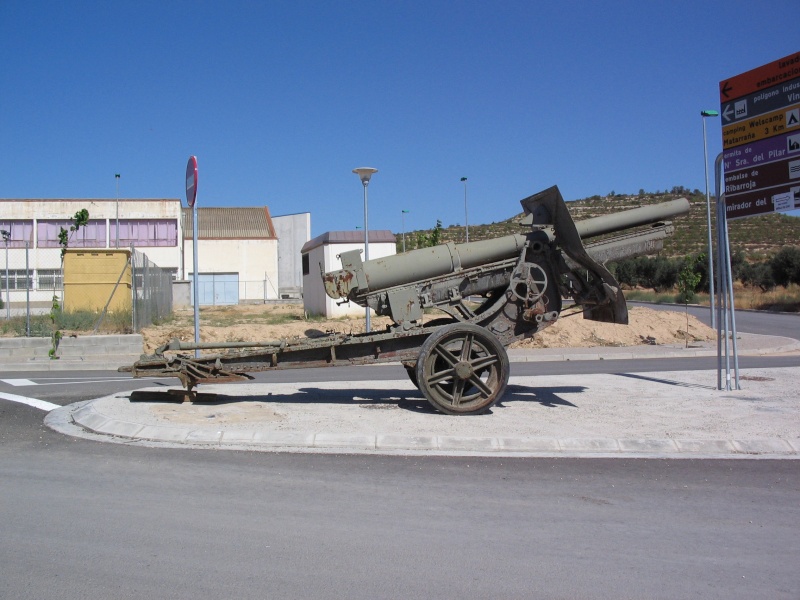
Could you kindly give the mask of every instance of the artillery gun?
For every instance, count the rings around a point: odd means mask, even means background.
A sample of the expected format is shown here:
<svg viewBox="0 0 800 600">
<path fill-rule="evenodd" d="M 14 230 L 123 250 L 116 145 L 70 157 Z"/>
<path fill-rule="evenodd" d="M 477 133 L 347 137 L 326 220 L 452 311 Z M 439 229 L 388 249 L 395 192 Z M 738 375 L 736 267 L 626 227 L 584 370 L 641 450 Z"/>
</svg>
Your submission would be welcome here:
<svg viewBox="0 0 800 600">
<path fill-rule="evenodd" d="M 197 384 L 253 379 L 249 373 L 277 369 L 401 362 L 415 385 L 435 408 L 450 415 L 483 413 L 502 397 L 509 378 L 509 363 L 506 347 L 514 341 L 529 337 L 558 321 L 566 299 L 581 307 L 585 319 L 622 324 L 628 323 L 627 307 L 618 283 L 604 265 L 608 261 L 657 252 L 674 229 L 667 219 L 689 212 L 689 201 L 682 199 L 574 222 L 556 185 L 522 200 L 524 233 L 462 244 L 449 243 L 363 262 L 360 249 L 341 253 L 342 270 L 321 274 L 328 296 L 367 307 L 392 319 L 385 331 L 350 334 L 330 334 L 322 338 L 260 342 L 211 343 L 196 344 L 173 340 L 121 371 L 130 371 L 134 377 L 178 377 L 190 395 Z M 646 225 L 650 228 L 584 245 L 583 240 Z M 179 353 L 188 350 L 221 350 L 225 351 L 196 357 Z M 426 321 L 426 309 L 438 309 L 440 316 Z"/>
</svg>

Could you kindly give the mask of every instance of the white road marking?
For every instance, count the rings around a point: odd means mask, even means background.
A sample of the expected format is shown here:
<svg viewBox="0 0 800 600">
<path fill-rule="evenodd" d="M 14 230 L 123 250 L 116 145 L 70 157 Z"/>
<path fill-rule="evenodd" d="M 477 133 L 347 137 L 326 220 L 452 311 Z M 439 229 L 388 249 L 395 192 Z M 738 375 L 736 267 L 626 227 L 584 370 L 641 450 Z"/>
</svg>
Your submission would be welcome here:
<svg viewBox="0 0 800 600">
<path fill-rule="evenodd" d="M 18 386 L 31 386 L 36 385 L 34 382 L 28 379 L 0 379 L 4 383 L 17 387 Z"/>
<path fill-rule="evenodd" d="M 40 379 L 38 382 L 28 379 L 0 379 L 0 382 L 6 383 L 12 386 L 41 386 L 98 383 L 104 383 L 120 381 L 131 381 L 132 377 L 112 377 L 100 379 L 82 378 L 59 378 L 49 377 Z M 170 379 L 162 377 L 143 377 L 142 380 Z"/>
<path fill-rule="evenodd" d="M 25 404 L 32 407 L 49 412 L 50 411 L 61 407 L 59 405 L 38 399 L 0 392 L 0 399 L 2 399 L 14 402 Z"/>
</svg>

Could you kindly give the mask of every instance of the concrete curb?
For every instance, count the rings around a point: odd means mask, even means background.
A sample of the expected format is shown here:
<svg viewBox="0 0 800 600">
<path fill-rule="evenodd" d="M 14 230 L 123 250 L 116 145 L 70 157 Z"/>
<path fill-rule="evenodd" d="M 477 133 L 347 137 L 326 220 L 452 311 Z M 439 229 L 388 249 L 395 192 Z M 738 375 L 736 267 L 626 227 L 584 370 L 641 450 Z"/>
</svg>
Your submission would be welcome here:
<svg viewBox="0 0 800 600">
<path fill-rule="evenodd" d="M 756 439 L 647 439 L 600 437 L 591 438 L 509 437 L 456 436 L 452 435 L 412 435 L 381 433 L 372 434 L 310 431 L 267 431 L 147 424 L 123 421 L 97 411 L 93 400 L 70 405 L 51 411 L 44 420 L 46 425 L 63 434 L 100 441 L 159 447 L 283 452 L 352 453 L 383 455 L 443 455 L 517 457 L 608 457 L 693 459 L 706 458 L 729 459 L 800 459 L 800 443 L 778 438 Z"/>
</svg>

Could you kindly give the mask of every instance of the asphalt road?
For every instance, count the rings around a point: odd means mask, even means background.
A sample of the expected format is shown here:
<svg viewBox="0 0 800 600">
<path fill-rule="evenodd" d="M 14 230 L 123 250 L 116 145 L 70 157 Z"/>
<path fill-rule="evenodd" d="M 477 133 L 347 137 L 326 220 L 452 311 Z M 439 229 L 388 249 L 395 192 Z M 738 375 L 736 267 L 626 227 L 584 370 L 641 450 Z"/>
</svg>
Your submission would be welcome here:
<svg viewBox="0 0 800 600">
<path fill-rule="evenodd" d="M 533 459 L 282 454 L 148 448 L 93 442 L 57 434 L 42 425 L 42 410 L 0 399 L 0 598 L 268 598 L 434 598 L 797 598 L 800 587 L 800 462 L 792 460 Z M 64 404 L 142 385 L 174 384 L 174 380 L 134 381 L 110 372 L 71 374 L 3 374 L 4 378 L 33 378 L 34 387 L 1 385 L 0 390 Z M 578 374 L 593 369 L 620 371 L 675 369 L 674 360 L 648 360 L 640 367 L 622 360 L 513 365 L 512 374 L 557 368 Z M 333 376 L 370 379 L 396 376 L 402 369 L 388 366 L 353 369 L 320 369 L 263 374 L 314 381 Z M 780 335 L 800 336 L 799 320 L 778 316 Z M 741 359 L 744 368 L 749 360 L 798 366 L 798 357 Z M 714 368 L 717 359 L 687 361 L 683 368 Z"/>
<path fill-rule="evenodd" d="M 800 472 L 797 461 L 440 458 L 270 454 L 140 448 L 65 438 L 39 425 L 0 443 L 0 572 L 0 597 L 86 599 L 135 598 L 537 598 L 796 598 L 800 583 L 797 558 L 800 554 Z"/>
</svg>

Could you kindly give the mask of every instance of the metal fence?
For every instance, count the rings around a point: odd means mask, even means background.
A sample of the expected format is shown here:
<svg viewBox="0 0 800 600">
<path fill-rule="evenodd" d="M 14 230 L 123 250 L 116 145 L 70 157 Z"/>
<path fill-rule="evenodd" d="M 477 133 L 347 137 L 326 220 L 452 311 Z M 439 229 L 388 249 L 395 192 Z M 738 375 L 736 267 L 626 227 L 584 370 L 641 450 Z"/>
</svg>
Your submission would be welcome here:
<svg viewBox="0 0 800 600">
<path fill-rule="evenodd" d="M 59 250 L 34 248 L 25 243 L 16 246 L 0 245 L 0 330 L 7 335 L 46 336 L 57 330 L 69 330 L 110 333 L 136 332 L 158 320 L 166 318 L 172 311 L 172 272 L 160 268 L 138 250 L 92 249 L 69 250 L 62 261 Z"/>
<path fill-rule="evenodd" d="M 172 278 L 170 272 L 160 268 L 147 258 L 147 256 L 131 247 L 132 293 L 132 320 L 133 330 L 137 331 L 169 316 L 172 312 Z"/>
</svg>

